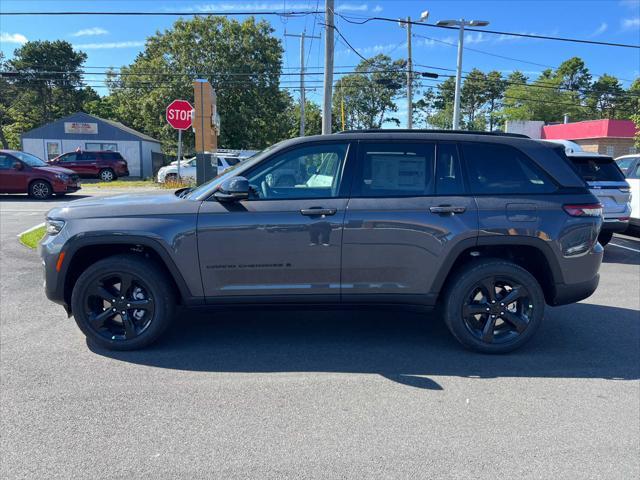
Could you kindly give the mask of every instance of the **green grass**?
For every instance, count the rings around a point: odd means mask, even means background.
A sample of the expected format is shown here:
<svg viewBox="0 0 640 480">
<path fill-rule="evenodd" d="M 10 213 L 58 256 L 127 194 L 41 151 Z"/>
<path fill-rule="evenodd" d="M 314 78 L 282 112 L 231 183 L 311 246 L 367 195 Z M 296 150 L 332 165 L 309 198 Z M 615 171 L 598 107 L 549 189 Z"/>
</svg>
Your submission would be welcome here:
<svg viewBox="0 0 640 480">
<path fill-rule="evenodd" d="M 46 231 L 46 227 L 44 225 L 32 230 L 27 232 L 23 234 L 19 237 L 19 241 L 24 245 L 32 249 L 36 249 L 39 243 L 45 235 Z"/>
<path fill-rule="evenodd" d="M 153 180 L 116 180 L 109 182 L 83 183 L 82 186 L 84 188 L 96 188 L 100 189 L 119 188 L 133 188 L 146 187 L 153 188 L 158 186 Z"/>
</svg>

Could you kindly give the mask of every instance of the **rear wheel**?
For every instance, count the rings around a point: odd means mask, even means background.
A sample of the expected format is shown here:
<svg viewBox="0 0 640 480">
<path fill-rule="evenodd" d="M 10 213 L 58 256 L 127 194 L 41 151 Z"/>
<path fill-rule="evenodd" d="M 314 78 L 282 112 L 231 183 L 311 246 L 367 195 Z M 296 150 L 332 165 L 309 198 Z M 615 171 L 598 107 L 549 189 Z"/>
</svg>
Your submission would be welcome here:
<svg viewBox="0 0 640 480">
<path fill-rule="evenodd" d="M 165 183 L 176 183 L 178 180 L 177 174 L 173 173 L 172 173 L 165 175 Z"/>
<path fill-rule="evenodd" d="M 33 198 L 37 199 L 42 200 L 50 198 L 53 194 L 53 190 L 51 185 L 49 182 L 42 180 L 35 180 L 29 185 L 28 194 Z"/>
<path fill-rule="evenodd" d="M 613 236 L 613 232 L 609 231 L 601 231 L 599 235 L 598 236 L 598 242 L 603 246 L 607 245 L 611 240 Z"/>
<path fill-rule="evenodd" d="M 116 179 L 116 178 L 115 174 L 113 170 L 109 168 L 104 169 L 100 170 L 99 175 L 100 180 L 104 181 L 105 182 L 110 182 Z"/>
<path fill-rule="evenodd" d="M 451 333 L 466 347 L 479 352 L 488 353 L 505 353 L 518 348 L 531 338 L 542 322 L 545 304 L 543 292 L 536 279 L 519 265 L 495 259 L 476 263 L 460 270 L 449 283 L 444 300 L 444 319 Z"/>
<path fill-rule="evenodd" d="M 174 307 L 174 297 L 168 286 L 171 281 L 158 265 L 149 260 L 132 255 L 117 255 L 96 262 L 81 274 L 74 287 L 71 301 L 74 317 L 79 327 L 91 343 L 111 350 L 131 350 L 144 347 L 156 341 L 169 325 L 173 317 Z"/>
</svg>

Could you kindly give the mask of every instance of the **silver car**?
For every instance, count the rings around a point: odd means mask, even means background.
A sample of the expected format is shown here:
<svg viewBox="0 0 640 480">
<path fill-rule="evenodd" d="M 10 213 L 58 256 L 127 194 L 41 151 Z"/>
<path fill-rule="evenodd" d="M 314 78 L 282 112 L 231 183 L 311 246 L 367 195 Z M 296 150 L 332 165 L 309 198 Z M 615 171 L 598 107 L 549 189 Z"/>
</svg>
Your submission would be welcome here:
<svg viewBox="0 0 640 480">
<path fill-rule="evenodd" d="M 628 227 L 631 214 L 631 192 L 629 183 L 625 180 L 625 176 L 616 162 L 612 157 L 589 152 L 566 152 L 567 156 L 587 183 L 591 191 L 599 200 L 603 207 L 604 222 L 598 240 L 604 246 L 610 241 L 614 233 L 624 232 Z"/>
</svg>

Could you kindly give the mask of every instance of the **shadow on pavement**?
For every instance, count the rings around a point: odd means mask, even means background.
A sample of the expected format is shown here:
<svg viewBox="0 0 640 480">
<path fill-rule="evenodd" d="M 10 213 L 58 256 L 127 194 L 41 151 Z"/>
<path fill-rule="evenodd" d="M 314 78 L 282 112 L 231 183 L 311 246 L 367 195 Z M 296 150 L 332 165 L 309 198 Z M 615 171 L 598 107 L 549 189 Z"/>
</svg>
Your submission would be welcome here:
<svg viewBox="0 0 640 480">
<path fill-rule="evenodd" d="M 267 309 L 259 311 L 225 310 L 206 315 L 186 310 L 179 313 L 175 323 L 159 343 L 145 350 L 129 352 L 112 352 L 89 346 L 97 354 L 122 361 L 168 369 L 217 372 L 316 372 L 375 373 L 402 384 L 424 389 L 441 390 L 442 386 L 430 377 L 447 376 L 490 378 L 505 377 L 600 378 L 627 380 L 640 378 L 638 351 L 640 336 L 640 316 L 636 310 L 585 304 L 576 304 L 557 308 L 548 308 L 545 322 L 533 340 L 518 351 L 505 355 L 483 355 L 464 350 L 451 336 L 442 322 L 436 316 L 395 310 L 350 310 L 298 311 Z"/>
<path fill-rule="evenodd" d="M 26 194 L 0 194 L 0 202 L 32 202 L 37 204 L 42 203 L 49 203 L 53 204 L 58 203 L 62 203 L 85 198 L 89 197 L 92 195 L 82 194 L 77 194 L 69 194 L 62 196 L 57 196 L 55 195 L 50 198 L 45 200 L 39 199 L 35 199 L 30 197 Z"/>
</svg>

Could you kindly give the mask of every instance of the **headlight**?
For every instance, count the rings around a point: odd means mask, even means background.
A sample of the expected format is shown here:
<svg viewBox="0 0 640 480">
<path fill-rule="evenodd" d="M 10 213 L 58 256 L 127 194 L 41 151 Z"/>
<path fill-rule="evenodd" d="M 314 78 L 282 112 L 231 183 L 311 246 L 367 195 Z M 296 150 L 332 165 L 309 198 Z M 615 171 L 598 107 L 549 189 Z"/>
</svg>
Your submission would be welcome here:
<svg viewBox="0 0 640 480">
<path fill-rule="evenodd" d="M 55 176 L 57 178 L 60 180 L 65 182 L 69 180 L 69 176 L 67 174 L 61 173 L 56 173 Z"/>
<path fill-rule="evenodd" d="M 60 220 L 46 219 L 46 231 L 48 235 L 57 235 L 63 228 L 65 224 L 64 220 Z"/>
</svg>

